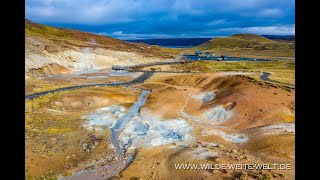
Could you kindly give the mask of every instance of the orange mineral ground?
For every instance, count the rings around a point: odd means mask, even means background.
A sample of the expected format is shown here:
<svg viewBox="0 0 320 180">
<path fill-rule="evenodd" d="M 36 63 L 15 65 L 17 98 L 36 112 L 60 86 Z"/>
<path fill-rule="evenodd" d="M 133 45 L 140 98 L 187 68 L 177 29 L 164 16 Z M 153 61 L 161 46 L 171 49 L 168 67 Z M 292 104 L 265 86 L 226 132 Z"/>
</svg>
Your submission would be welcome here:
<svg viewBox="0 0 320 180">
<path fill-rule="evenodd" d="M 74 179 L 98 178 L 94 173 L 85 175 L 78 172 L 94 171 L 103 177 L 109 177 L 112 168 L 119 160 L 110 139 L 112 133 L 111 127 L 130 112 L 130 108 L 138 101 L 142 89 L 150 91 L 145 97 L 145 104 L 142 104 L 139 111 L 133 115 L 123 129 L 119 137 L 120 143 L 128 153 L 135 151 L 135 156 L 131 163 L 112 179 L 228 179 L 244 177 L 255 179 L 271 177 L 279 177 L 283 179 L 294 179 L 294 141 L 295 137 L 294 124 L 294 102 L 295 90 L 257 81 L 240 72 L 230 73 L 219 72 L 217 73 L 156 73 L 144 82 L 129 86 L 108 87 L 94 87 L 46 95 L 33 100 L 27 100 L 26 119 L 26 173 L 30 179 L 38 177 L 66 177 Z M 216 164 L 290 164 L 291 170 L 215 170 L 211 169 L 185 170 L 179 169 L 179 164 Z M 86 77 L 99 76 L 99 78 L 90 78 L 91 82 L 109 82 L 109 78 L 123 80 L 131 77 L 102 77 L 101 73 L 86 74 Z M 59 77 L 43 79 L 48 82 L 58 81 Z M 78 84 L 87 82 L 81 79 Z"/>
</svg>

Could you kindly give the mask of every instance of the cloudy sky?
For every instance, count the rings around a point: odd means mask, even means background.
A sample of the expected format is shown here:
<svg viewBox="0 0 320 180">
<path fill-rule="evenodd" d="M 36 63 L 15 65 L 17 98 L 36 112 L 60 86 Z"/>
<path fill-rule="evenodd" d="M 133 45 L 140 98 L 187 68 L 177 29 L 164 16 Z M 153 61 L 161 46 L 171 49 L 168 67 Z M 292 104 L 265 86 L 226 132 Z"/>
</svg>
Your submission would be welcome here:
<svg viewBox="0 0 320 180">
<path fill-rule="evenodd" d="M 294 0 L 26 0 L 26 18 L 36 22 L 59 27 L 70 28 L 114 37 L 122 39 L 168 38 L 173 37 L 206 37 L 225 36 L 237 33 L 251 33 L 267 35 L 295 35 L 295 7 Z"/>
</svg>

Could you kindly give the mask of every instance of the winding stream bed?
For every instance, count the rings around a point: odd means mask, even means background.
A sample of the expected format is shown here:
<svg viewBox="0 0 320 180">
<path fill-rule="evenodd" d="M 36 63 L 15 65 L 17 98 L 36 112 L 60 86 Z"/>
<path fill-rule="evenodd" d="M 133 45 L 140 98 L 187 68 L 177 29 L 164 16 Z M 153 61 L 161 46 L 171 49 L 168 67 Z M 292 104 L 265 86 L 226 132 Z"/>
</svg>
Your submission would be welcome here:
<svg viewBox="0 0 320 180">
<path fill-rule="evenodd" d="M 111 130 L 112 131 L 110 139 L 111 144 L 114 148 L 114 151 L 118 159 L 114 162 L 110 163 L 106 166 L 89 171 L 81 171 L 76 173 L 70 177 L 64 178 L 65 179 L 85 180 L 86 179 L 107 179 L 118 175 L 132 163 L 134 159 L 136 153 L 135 149 L 134 151 L 127 152 L 125 148 L 121 146 L 119 138 L 120 134 L 125 126 L 129 123 L 133 116 L 139 114 L 141 107 L 147 102 L 146 96 L 151 92 L 147 90 L 142 90 L 139 98 L 137 102 L 132 105 L 125 115 L 121 116 Z M 101 163 L 96 163 L 91 166 L 99 165 Z"/>
<path fill-rule="evenodd" d="M 280 81 L 273 80 L 268 77 L 272 75 L 272 74 L 268 72 L 262 72 L 261 76 L 260 74 L 260 79 L 264 81 L 275 83 L 288 86 L 296 86 L 293 84 L 280 82 Z"/>
<path fill-rule="evenodd" d="M 147 95 L 151 92 L 143 89 L 138 100 L 133 106 L 132 105 L 128 112 L 124 115 L 118 120 L 113 128 L 112 127 L 111 143 L 114 145 L 116 153 L 119 155 L 121 161 L 122 158 L 123 160 L 123 154 L 125 154 L 125 149 L 121 147 L 120 146 L 120 142 L 118 138 L 122 130 L 128 123 L 133 116 L 139 113 L 140 109 L 146 102 L 146 95 Z"/>
</svg>

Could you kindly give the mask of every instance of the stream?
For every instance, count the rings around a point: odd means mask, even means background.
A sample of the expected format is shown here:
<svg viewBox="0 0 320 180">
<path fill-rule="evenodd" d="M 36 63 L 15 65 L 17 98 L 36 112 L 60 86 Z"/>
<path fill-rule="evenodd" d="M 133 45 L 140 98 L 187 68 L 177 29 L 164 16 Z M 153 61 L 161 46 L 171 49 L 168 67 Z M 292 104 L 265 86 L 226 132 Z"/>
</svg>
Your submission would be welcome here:
<svg viewBox="0 0 320 180">
<path fill-rule="evenodd" d="M 139 113 L 140 109 L 146 102 L 146 97 L 144 97 L 150 93 L 151 92 L 147 90 L 143 90 L 140 95 L 139 100 L 132 106 L 130 108 L 127 113 L 120 118 L 112 129 L 111 141 L 115 148 L 116 153 L 120 156 L 120 160 L 125 151 L 125 149 L 120 147 L 120 142 L 118 138 L 124 126 L 127 125 L 131 118 L 138 113 Z"/>
<path fill-rule="evenodd" d="M 100 179 L 107 179 L 118 175 L 132 163 L 136 155 L 136 151 L 131 152 L 127 152 L 125 148 L 120 145 L 119 136 L 125 126 L 129 123 L 133 116 L 137 115 L 140 111 L 140 109 L 147 101 L 146 97 L 151 91 L 141 89 L 142 91 L 139 98 L 137 102 L 135 102 L 133 106 L 131 106 L 127 113 L 120 118 L 118 120 L 114 126 L 111 130 L 112 131 L 110 141 L 114 148 L 114 151 L 117 157 L 117 159 L 115 162 L 109 163 L 101 168 L 96 168 L 90 171 L 81 171 L 74 174 L 70 177 L 65 178 L 63 179 L 73 180 Z M 101 165 L 104 161 L 100 162 L 92 165 L 92 167 Z"/>
<path fill-rule="evenodd" d="M 268 72 L 262 72 L 261 76 L 260 74 L 260 79 L 264 81 L 271 82 L 287 86 L 295 86 L 295 84 L 285 83 L 279 81 L 273 80 L 272 80 L 268 77 L 272 75 L 272 74 Z"/>
</svg>

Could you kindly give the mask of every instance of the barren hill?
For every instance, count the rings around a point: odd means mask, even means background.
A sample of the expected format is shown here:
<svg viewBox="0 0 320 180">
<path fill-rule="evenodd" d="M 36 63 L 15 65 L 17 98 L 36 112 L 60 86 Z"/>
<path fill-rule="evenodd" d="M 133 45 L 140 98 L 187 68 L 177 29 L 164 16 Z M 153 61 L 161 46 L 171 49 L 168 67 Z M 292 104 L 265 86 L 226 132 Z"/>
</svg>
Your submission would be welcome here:
<svg viewBox="0 0 320 180">
<path fill-rule="evenodd" d="M 174 54 L 163 51 L 160 47 L 147 45 L 140 43 L 135 43 L 127 42 L 112 38 L 100 35 L 88 33 L 70 29 L 59 28 L 38 24 L 25 19 L 25 64 L 26 74 L 29 76 L 35 76 L 53 74 L 58 74 L 69 73 L 73 71 L 89 69 L 89 68 L 104 69 L 109 69 L 113 64 L 122 65 L 132 65 L 136 64 L 156 61 L 173 58 Z"/>
</svg>

